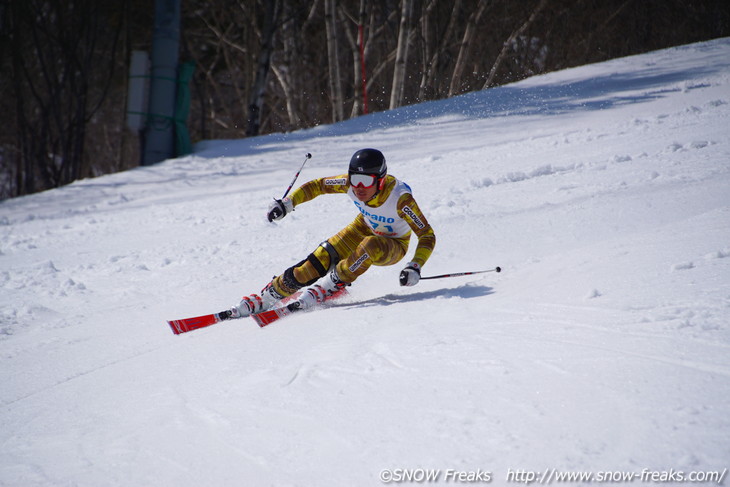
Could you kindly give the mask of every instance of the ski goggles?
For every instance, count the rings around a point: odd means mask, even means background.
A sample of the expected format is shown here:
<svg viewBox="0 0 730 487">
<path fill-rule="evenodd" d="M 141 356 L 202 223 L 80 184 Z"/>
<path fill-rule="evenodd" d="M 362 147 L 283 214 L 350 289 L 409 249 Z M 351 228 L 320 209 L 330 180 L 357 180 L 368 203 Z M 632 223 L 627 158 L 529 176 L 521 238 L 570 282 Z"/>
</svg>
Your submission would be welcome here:
<svg viewBox="0 0 730 487">
<path fill-rule="evenodd" d="M 377 175 L 367 174 L 350 174 L 349 177 L 351 187 L 364 188 L 369 188 L 375 185 L 378 179 Z"/>
</svg>

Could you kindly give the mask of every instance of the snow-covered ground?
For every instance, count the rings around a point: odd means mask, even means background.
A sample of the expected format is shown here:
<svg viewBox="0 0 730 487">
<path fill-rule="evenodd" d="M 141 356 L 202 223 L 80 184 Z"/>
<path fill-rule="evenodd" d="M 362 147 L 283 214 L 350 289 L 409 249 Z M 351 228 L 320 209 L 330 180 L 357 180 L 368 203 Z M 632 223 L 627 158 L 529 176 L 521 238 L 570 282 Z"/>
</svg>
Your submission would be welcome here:
<svg viewBox="0 0 730 487">
<path fill-rule="evenodd" d="M 382 480 L 418 479 L 430 468 L 440 483 L 504 483 L 535 480 L 531 472 L 637 473 L 636 485 L 653 473 L 723 472 L 730 464 L 730 38 L 538 76 L 512 85 L 294 133 L 200 144 L 195 155 L 0 203 L 0 484 L 10 486 L 378 486 Z M 308 151 L 313 154 L 298 181 L 344 172 L 353 151 L 372 146 L 385 152 L 391 173 L 408 182 L 439 238 L 424 275 L 502 267 L 504 272 L 422 282 L 414 288 L 400 288 L 397 275 L 403 266 L 373 268 L 352 286 L 349 298 L 329 309 L 297 315 L 260 330 L 251 319 L 226 322 L 177 337 L 165 321 L 223 310 L 299 260 L 356 216 L 347 196 L 318 197 L 275 225 L 264 221 L 269 202 L 283 193 Z M 473 473 L 455 479 L 448 470 Z"/>
</svg>

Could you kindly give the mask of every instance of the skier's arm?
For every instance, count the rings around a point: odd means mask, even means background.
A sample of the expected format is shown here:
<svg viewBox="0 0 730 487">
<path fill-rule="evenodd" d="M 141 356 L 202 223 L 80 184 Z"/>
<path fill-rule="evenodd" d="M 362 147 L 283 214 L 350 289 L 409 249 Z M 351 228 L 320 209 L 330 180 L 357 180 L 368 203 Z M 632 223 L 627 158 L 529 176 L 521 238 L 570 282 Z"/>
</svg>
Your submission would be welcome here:
<svg viewBox="0 0 730 487">
<path fill-rule="evenodd" d="M 295 206 L 308 201 L 323 194 L 346 193 L 349 187 L 347 174 L 339 176 L 315 179 L 308 182 L 293 191 L 290 196 L 279 200 L 275 200 L 271 204 L 268 211 L 267 217 L 270 222 L 274 220 L 280 220 L 289 213 L 294 210 Z"/>
<path fill-rule="evenodd" d="M 406 221 L 418 238 L 418 244 L 412 262 L 421 267 L 426 263 L 434 249 L 436 241 L 435 233 L 410 193 L 405 193 L 399 198 L 397 207 L 399 216 Z"/>
<path fill-rule="evenodd" d="M 326 194 L 346 193 L 348 189 L 348 178 L 346 174 L 337 176 L 314 179 L 304 184 L 292 192 L 290 198 L 294 207 L 311 200 L 321 195 Z"/>
</svg>

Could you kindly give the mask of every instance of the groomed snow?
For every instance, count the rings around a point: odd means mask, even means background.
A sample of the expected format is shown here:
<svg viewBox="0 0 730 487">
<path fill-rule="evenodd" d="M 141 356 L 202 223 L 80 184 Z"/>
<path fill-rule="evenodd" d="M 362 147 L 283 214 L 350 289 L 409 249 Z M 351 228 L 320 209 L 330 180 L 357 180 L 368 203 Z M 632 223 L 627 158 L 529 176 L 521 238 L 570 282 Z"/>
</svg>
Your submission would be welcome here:
<svg viewBox="0 0 730 487">
<path fill-rule="evenodd" d="M 730 41 L 721 39 L 548 74 L 503 87 L 288 134 L 199 144 L 194 155 L 0 203 L 0 486 L 378 486 L 386 468 L 395 480 L 418 469 L 438 470 L 440 484 L 468 483 L 446 478 L 447 470 L 489 474 L 492 486 L 528 480 L 516 472 L 723 472 L 730 464 Z M 297 315 L 260 330 L 250 319 L 223 323 L 175 337 L 165 321 L 223 310 L 302 258 L 356 215 L 348 197 L 327 195 L 302 206 L 276 225 L 264 220 L 271 198 L 282 195 L 308 151 L 313 155 L 297 182 L 344 172 L 351 153 L 367 146 L 384 151 L 392 174 L 408 182 L 438 236 L 437 248 L 422 273 L 428 275 L 502 267 L 504 272 L 422 282 L 412 289 L 398 286 L 398 273 L 413 253 L 415 241 L 402 265 L 372 269 L 352 286 L 350 297 L 330 309 Z"/>
</svg>

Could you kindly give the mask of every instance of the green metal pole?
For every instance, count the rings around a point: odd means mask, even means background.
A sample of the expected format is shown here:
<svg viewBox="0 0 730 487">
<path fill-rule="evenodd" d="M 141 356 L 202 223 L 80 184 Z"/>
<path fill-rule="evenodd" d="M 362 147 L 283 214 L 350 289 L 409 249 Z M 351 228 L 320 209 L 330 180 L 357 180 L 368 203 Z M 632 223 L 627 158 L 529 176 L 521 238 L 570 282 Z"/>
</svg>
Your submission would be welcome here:
<svg viewBox="0 0 730 487">
<path fill-rule="evenodd" d="M 175 108 L 177 88 L 177 70 L 179 51 L 180 23 L 180 0 L 155 0 L 155 20 L 151 60 L 151 74 L 147 121 L 144 144 L 143 165 L 150 165 L 175 156 Z"/>
</svg>

